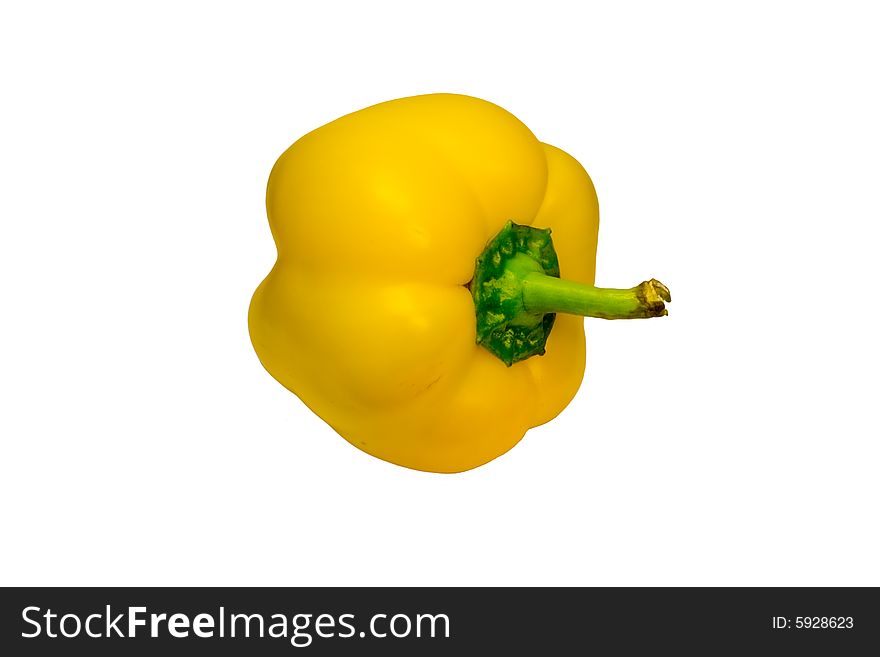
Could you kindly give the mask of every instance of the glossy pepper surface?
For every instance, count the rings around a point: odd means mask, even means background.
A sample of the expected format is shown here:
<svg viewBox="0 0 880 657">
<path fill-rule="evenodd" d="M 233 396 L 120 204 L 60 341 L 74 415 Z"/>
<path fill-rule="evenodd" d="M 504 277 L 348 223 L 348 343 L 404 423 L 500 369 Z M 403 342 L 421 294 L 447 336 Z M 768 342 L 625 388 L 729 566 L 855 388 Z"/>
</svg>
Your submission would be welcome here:
<svg viewBox="0 0 880 657">
<path fill-rule="evenodd" d="M 511 449 L 530 428 L 551 420 L 572 400 L 582 380 L 586 355 L 582 314 L 609 318 L 662 316 L 669 291 L 653 280 L 627 291 L 593 288 L 598 222 L 598 199 L 588 174 L 575 159 L 555 147 L 543 144 L 514 116 L 494 104 L 464 95 L 434 94 L 386 102 L 340 118 L 302 137 L 281 155 L 272 170 L 267 189 L 267 214 L 279 257 L 254 295 L 248 315 L 253 346 L 266 369 L 354 446 L 390 462 L 425 471 L 458 472 L 479 466 Z"/>
</svg>

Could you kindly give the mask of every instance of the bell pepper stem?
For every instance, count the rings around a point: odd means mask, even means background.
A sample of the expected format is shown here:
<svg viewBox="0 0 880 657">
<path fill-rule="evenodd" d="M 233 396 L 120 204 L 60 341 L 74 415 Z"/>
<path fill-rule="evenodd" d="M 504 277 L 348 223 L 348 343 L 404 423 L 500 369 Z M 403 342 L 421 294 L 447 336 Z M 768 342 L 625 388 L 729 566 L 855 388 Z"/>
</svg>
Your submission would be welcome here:
<svg viewBox="0 0 880 657">
<path fill-rule="evenodd" d="M 654 278 L 628 289 L 600 288 L 550 276 L 535 272 L 526 275 L 522 281 L 522 296 L 525 309 L 530 312 L 543 313 L 565 313 L 605 319 L 625 319 L 648 318 L 668 315 L 664 303 L 671 301 L 671 294 L 667 287 Z"/>
<path fill-rule="evenodd" d="M 560 278 L 559 262 L 548 230 L 508 222 L 476 259 L 474 276 L 469 286 L 475 304 L 476 320 L 476 341 L 509 366 L 519 361 L 544 354 L 548 337 L 559 313 L 563 313 L 608 319 L 625 319 L 658 317 L 668 315 L 664 302 L 672 301 L 669 288 L 653 278 L 629 289 L 601 288 Z"/>
</svg>

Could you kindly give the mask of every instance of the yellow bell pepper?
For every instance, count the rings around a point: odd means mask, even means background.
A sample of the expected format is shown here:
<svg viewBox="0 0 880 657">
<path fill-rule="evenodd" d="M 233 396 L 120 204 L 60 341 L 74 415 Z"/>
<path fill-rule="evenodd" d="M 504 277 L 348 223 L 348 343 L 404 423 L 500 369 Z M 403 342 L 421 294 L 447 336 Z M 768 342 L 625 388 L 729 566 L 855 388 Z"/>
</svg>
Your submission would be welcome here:
<svg viewBox="0 0 880 657">
<path fill-rule="evenodd" d="M 575 159 L 558 149 L 542 143 L 515 117 L 494 104 L 462 95 L 436 94 L 393 100 L 347 115 L 302 137 L 277 159 L 267 186 L 267 214 L 279 255 L 273 269 L 254 294 L 248 317 L 253 346 L 266 370 L 353 445 L 381 459 L 419 470 L 450 473 L 467 470 L 488 462 L 512 448 L 530 428 L 551 420 L 572 400 L 583 378 L 585 358 L 583 316 L 622 318 L 666 315 L 667 289 L 653 279 L 627 291 L 593 288 L 599 204 L 589 175 Z"/>
</svg>

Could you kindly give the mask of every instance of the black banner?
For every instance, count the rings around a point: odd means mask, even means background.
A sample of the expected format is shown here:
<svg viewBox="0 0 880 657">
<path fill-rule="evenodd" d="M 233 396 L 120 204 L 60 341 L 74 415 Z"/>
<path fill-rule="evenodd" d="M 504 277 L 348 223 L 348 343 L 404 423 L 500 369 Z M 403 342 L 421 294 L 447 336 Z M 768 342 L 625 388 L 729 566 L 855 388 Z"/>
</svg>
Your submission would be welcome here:
<svg viewBox="0 0 880 657">
<path fill-rule="evenodd" d="M 515 654 L 633 654 L 639 652 L 706 655 L 734 649 L 747 654 L 867 654 L 880 648 L 880 599 L 876 588 L 674 588 L 670 589 L 534 588 L 8 588 L 2 590 L 0 655 L 121 655 L 138 654 L 357 655 L 361 654 L 410 655 L 473 654 L 476 650 L 511 651 Z"/>
</svg>

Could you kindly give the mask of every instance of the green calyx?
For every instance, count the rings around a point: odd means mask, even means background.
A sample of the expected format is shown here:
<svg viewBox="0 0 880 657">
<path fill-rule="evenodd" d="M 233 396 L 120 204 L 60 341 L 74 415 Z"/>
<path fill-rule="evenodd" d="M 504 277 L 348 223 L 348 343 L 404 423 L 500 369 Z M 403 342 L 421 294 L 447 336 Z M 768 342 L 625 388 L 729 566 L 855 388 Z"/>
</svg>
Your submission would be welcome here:
<svg viewBox="0 0 880 657">
<path fill-rule="evenodd" d="M 529 272 L 551 277 L 559 277 L 559 266 L 549 229 L 537 229 L 508 221 L 499 233 L 491 240 L 477 260 L 471 288 L 476 310 L 476 342 L 486 348 L 509 366 L 516 362 L 545 352 L 545 345 L 555 320 L 555 313 L 531 312 L 525 308 L 522 292 L 522 278 Z"/>
<path fill-rule="evenodd" d="M 476 341 L 508 365 L 543 353 L 558 312 L 610 319 L 625 319 L 663 316 L 667 314 L 664 303 L 671 301 L 669 289 L 654 278 L 629 289 L 602 288 L 559 279 L 559 264 L 549 230 L 520 225 L 508 221 L 476 260 L 475 273 L 470 285 L 476 312 Z"/>
</svg>

